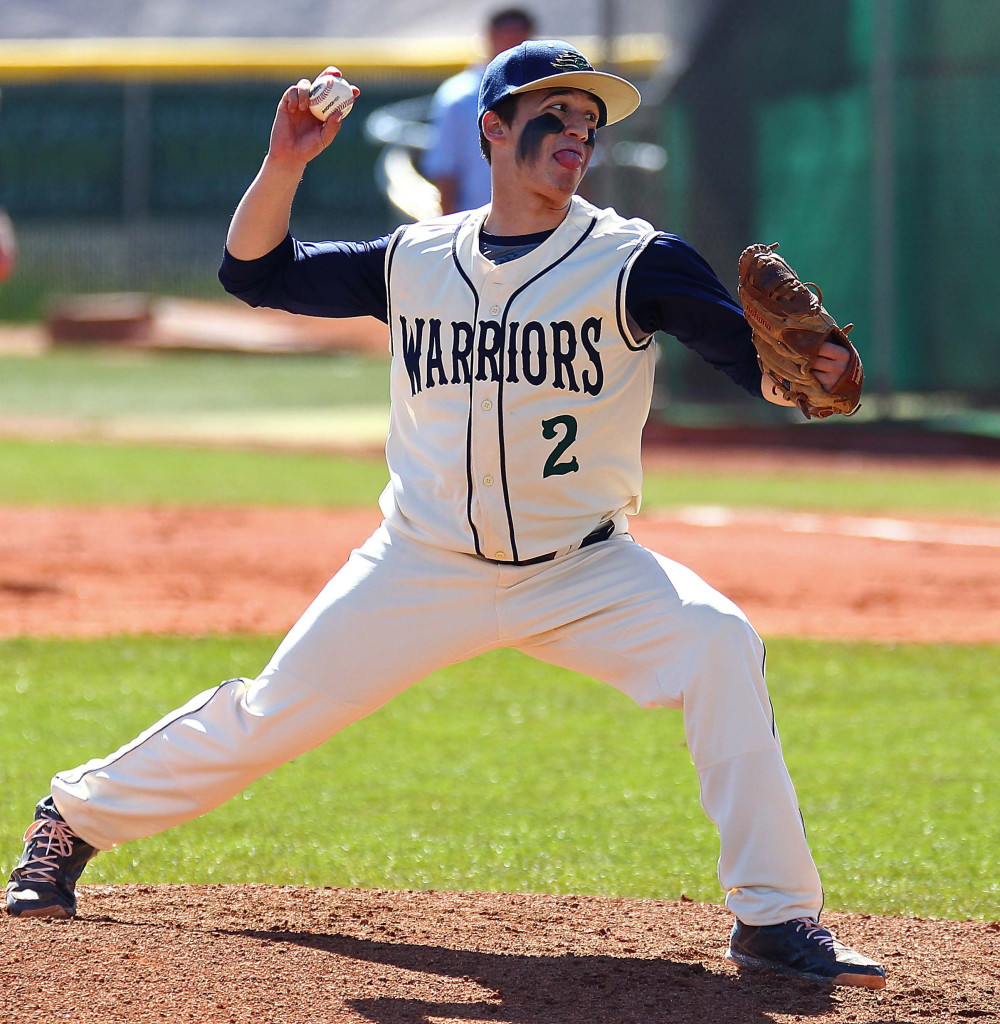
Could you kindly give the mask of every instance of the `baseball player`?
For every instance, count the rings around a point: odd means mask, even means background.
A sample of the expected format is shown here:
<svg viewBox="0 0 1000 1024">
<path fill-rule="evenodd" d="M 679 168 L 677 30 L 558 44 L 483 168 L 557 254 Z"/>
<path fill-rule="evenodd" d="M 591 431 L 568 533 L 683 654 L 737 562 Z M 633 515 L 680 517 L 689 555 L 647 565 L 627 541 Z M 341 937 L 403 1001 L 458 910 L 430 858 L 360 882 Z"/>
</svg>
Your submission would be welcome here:
<svg viewBox="0 0 1000 1024">
<path fill-rule="evenodd" d="M 741 966 L 769 968 L 824 982 L 882 988 L 883 967 L 843 945 L 817 922 L 824 898 L 780 745 L 764 677 L 764 646 L 740 609 L 685 567 L 634 542 L 627 525 L 641 498 L 640 437 L 652 394 L 654 331 L 668 332 L 756 396 L 765 392 L 744 313 L 700 256 L 680 239 L 576 197 L 601 128 L 629 116 L 641 101 L 632 83 L 598 71 L 567 42 L 531 40 L 498 55 L 485 70 L 479 101 L 479 124 L 492 175 L 492 202 L 483 208 L 405 226 L 375 241 L 306 243 L 288 236 L 290 208 L 305 167 L 337 136 L 339 120 L 320 122 L 309 113 L 307 79 L 286 90 L 278 106 L 264 163 L 234 213 L 220 275 L 226 288 L 249 303 L 326 316 L 376 315 L 387 324 L 391 354 L 391 418 L 386 450 L 390 481 L 379 501 L 385 520 L 321 591 L 256 678 L 233 678 L 200 694 L 111 755 L 57 774 L 37 810 L 7 892 L 8 912 L 16 916 L 72 917 L 75 881 L 92 855 L 204 814 L 265 773 L 310 749 L 439 668 L 503 646 L 603 679 L 645 707 L 680 708 L 705 810 L 720 832 L 719 878 L 735 920 L 728 957 Z M 831 381 L 843 368 L 839 353 L 829 352 Z"/>
</svg>

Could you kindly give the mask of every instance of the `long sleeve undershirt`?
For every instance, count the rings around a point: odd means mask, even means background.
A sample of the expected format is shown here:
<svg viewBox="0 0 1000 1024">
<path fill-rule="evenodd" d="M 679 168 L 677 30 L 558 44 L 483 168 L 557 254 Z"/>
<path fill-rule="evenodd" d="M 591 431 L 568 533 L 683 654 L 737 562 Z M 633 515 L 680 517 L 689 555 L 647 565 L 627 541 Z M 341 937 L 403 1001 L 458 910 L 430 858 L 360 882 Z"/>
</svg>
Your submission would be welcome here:
<svg viewBox="0 0 1000 1024">
<path fill-rule="evenodd" d="M 645 335 L 658 331 L 671 335 L 754 396 L 760 398 L 760 373 L 749 327 L 739 306 L 704 259 L 692 247 L 675 235 L 659 233 L 635 260 L 627 283 L 626 308 L 631 318 Z M 362 242 L 302 242 L 287 236 L 274 250 L 255 260 L 243 261 L 226 252 L 218 276 L 227 291 L 253 306 L 262 306 L 315 316 L 340 318 L 368 315 L 387 323 L 387 304 L 384 269 L 389 236 Z"/>
</svg>

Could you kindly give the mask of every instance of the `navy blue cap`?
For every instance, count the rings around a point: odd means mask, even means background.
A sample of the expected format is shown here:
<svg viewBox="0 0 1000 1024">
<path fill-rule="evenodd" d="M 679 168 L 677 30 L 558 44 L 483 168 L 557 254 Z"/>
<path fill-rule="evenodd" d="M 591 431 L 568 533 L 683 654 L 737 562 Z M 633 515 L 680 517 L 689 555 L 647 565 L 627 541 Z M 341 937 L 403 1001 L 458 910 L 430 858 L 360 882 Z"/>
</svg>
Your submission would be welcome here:
<svg viewBox="0 0 1000 1024">
<path fill-rule="evenodd" d="M 585 56 L 564 40 L 529 40 L 499 54 L 490 63 L 484 72 L 479 95 L 478 115 L 480 127 L 485 113 L 509 96 L 535 90 L 562 86 L 584 90 L 596 96 L 604 106 L 598 128 L 621 121 L 637 109 L 641 100 L 638 90 L 625 79 L 595 70 Z"/>
</svg>

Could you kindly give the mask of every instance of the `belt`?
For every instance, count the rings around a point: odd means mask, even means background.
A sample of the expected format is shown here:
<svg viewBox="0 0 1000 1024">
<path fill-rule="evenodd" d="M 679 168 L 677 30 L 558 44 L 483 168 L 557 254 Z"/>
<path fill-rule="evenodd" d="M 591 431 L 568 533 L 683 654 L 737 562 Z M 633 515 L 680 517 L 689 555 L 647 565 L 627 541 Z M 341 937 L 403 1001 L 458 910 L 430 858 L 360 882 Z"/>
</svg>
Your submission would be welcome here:
<svg viewBox="0 0 1000 1024">
<path fill-rule="evenodd" d="M 602 523 L 582 540 L 577 548 L 583 548 L 608 539 L 615 533 L 616 528 L 614 520 L 609 520 Z M 527 566 L 548 562 L 555 559 L 560 552 L 553 551 L 548 553 L 525 560 L 509 560 L 505 561 L 487 558 L 483 559 L 500 565 Z"/>
</svg>

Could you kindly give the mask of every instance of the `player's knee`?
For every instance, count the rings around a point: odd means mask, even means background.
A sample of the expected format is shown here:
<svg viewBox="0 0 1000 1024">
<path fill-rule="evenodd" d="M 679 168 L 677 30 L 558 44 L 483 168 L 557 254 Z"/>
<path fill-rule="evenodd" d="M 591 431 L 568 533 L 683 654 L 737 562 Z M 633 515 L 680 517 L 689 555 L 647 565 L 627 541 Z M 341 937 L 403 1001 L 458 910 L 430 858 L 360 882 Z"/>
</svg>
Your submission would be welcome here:
<svg viewBox="0 0 1000 1024">
<path fill-rule="evenodd" d="M 760 645 L 759 637 L 743 612 L 732 602 L 718 594 L 717 599 L 710 602 L 693 603 L 687 606 L 689 624 L 696 634 L 705 638 L 707 642 L 714 644 L 723 643 L 735 645 L 748 644 L 752 646 Z"/>
<path fill-rule="evenodd" d="M 762 682 L 765 651 L 762 641 L 744 614 L 736 606 L 702 605 L 693 614 L 698 642 L 697 660 L 700 664 L 697 676 L 715 680 L 714 685 L 722 689 L 741 688 L 748 682 L 756 689 Z"/>
</svg>

